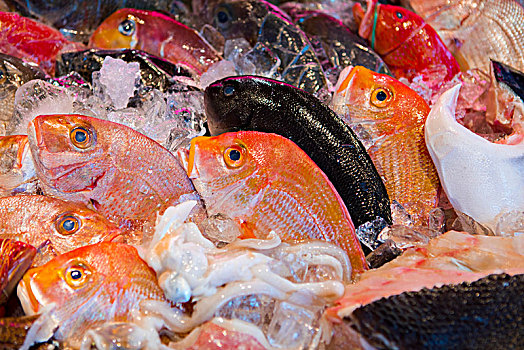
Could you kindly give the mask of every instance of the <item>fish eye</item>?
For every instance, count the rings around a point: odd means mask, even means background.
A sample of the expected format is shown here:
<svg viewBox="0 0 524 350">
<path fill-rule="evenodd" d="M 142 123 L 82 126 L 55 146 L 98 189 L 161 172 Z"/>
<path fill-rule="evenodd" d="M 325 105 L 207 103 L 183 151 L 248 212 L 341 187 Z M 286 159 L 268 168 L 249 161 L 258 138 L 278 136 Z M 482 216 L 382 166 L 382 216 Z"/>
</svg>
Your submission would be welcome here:
<svg viewBox="0 0 524 350">
<path fill-rule="evenodd" d="M 78 231 L 81 226 L 80 220 L 79 219 L 75 217 L 70 215 L 66 215 L 59 218 L 56 223 L 56 227 L 58 232 L 63 235 L 70 235 Z"/>
<path fill-rule="evenodd" d="M 234 87 L 230 85 L 226 85 L 223 90 L 224 94 L 224 95 L 228 97 L 233 95 L 235 91 L 235 89 Z"/>
<path fill-rule="evenodd" d="M 219 11 L 216 16 L 219 23 L 223 24 L 227 22 L 229 19 L 229 18 L 228 14 L 224 11 Z"/>
<path fill-rule="evenodd" d="M 76 127 L 71 130 L 70 135 L 71 142 L 78 148 L 83 149 L 85 149 L 91 146 L 93 140 L 93 136 L 91 132 L 85 128 L 83 127 Z"/>
<path fill-rule="evenodd" d="M 67 268 L 64 274 L 64 279 L 66 283 L 70 286 L 74 288 L 78 288 L 83 286 L 89 280 L 91 273 L 88 267 L 81 263 L 77 263 Z"/>
<path fill-rule="evenodd" d="M 224 160 L 227 166 L 232 168 L 236 168 L 242 166 L 245 160 L 245 159 L 244 155 L 245 151 L 243 148 L 237 145 L 235 145 L 228 148 L 224 151 Z"/>
<path fill-rule="evenodd" d="M 396 13 L 396 17 L 399 19 L 402 19 L 403 18 L 403 14 L 401 12 L 397 11 Z"/>
<path fill-rule="evenodd" d="M 383 107 L 387 106 L 390 102 L 393 96 L 393 95 L 388 89 L 382 88 L 377 88 L 372 92 L 371 97 L 371 103 L 377 107 Z"/>
<path fill-rule="evenodd" d="M 118 29 L 120 33 L 126 36 L 130 36 L 133 35 L 136 29 L 136 23 L 134 20 L 130 19 L 126 19 L 119 24 Z"/>
</svg>

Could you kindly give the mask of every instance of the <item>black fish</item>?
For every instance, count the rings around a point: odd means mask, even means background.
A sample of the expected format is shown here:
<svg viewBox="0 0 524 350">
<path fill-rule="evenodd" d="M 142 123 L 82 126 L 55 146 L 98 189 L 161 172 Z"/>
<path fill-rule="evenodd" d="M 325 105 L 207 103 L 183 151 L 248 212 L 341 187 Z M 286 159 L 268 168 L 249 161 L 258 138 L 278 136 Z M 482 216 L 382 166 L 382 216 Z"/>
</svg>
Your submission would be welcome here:
<svg viewBox="0 0 524 350">
<path fill-rule="evenodd" d="M 155 88 L 163 92 L 168 91 L 176 87 L 176 82 L 171 78 L 174 76 L 180 76 L 191 77 L 190 73 L 182 67 L 142 51 L 126 49 L 122 50 L 101 50 L 92 49 L 83 51 L 63 53 L 57 60 L 55 70 L 57 76 L 65 75 L 75 71 L 80 74 L 83 79 L 90 83 L 92 82 L 92 73 L 101 69 L 105 57 L 109 56 L 113 58 L 121 59 L 127 62 L 138 62 L 140 66 L 141 80 L 143 85 L 148 87 Z"/>
<path fill-rule="evenodd" d="M 524 349 L 524 329 L 522 325 L 524 312 L 524 275 L 514 275 L 501 274 L 491 275 L 470 283 L 466 282 L 456 285 L 448 285 L 438 288 L 426 289 L 416 292 L 406 292 L 399 295 L 380 299 L 357 309 L 345 320 L 364 337 L 369 344 L 380 349 Z"/>
<path fill-rule="evenodd" d="M 6 54 L 0 53 L 0 135 L 6 135 L 6 130 L 8 129 L 8 125 L 13 116 L 15 95 L 16 91 L 20 86 L 29 81 L 35 79 L 45 79 L 46 75 L 39 67 L 31 63 L 27 63 L 20 59 Z"/>
<path fill-rule="evenodd" d="M 249 54 L 260 62 L 266 61 L 264 69 L 268 71 L 280 60 L 277 72 L 280 76 L 279 79 L 314 94 L 326 85 L 326 78 L 313 48 L 306 35 L 296 26 L 290 20 L 287 14 L 267 2 L 259 0 L 246 0 L 244 1 L 230 1 L 219 4 L 214 11 L 214 25 L 226 39 L 245 38 L 254 48 Z"/>
<path fill-rule="evenodd" d="M 392 75 L 389 69 L 379 55 L 372 50 L 365 40 L 353 32 L 339 20 L 324 13 L 317 11 L 307 11 L 297 16 L 295 21 L 308 36 L 311 42 L 320 41 L 325 57 L 329 62 L 329 66 L 323 64 L 324 70 L 338 68 L 339 71 L 348 66 L 353 66 L 360 65 L 378 73 Z"/>
<path fill-rule="evenodd" d="M 499 62 L 491 60 L 495 77 L 498 83 L 502 82 L 507 85 L 515 94 L 519 96 L 522 101 L 524 101 L 524 73 L 517 70 L 509 66 Z"/>
<path fill-rule="evenodd" d="M 224 78 L 206 88 L 204 99 L 209 129 L 213 136 L 227 131 L 248 130 L 276 133 L 290 139 L 306 152 L 310 157 L 326 174 L 344 201 L 356 227 L 379 216 L 391 224 L 390 202 L 384 185 L 367 152 L 352 130 L 330 109 L 313 96 L 290 85 L 266 78 L 247 76 Z"/>
</svg>

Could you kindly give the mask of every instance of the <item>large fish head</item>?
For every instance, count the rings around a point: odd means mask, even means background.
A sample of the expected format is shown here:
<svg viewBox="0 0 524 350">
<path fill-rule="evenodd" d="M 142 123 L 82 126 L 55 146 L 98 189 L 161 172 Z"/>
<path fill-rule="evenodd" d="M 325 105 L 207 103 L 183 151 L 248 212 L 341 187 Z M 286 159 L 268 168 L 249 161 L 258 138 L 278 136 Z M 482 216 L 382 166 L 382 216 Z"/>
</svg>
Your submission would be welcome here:
<svg viewBox="0 0 524 350">
<path fill-rule="evenodd" d="M 148 17 L 148 11 L 124 8 L 117 11 L 103 21 L 91 36 L 88 46 L 92 48 L 111 49 L 125 48 L 136 49 L 141 49 L 144 36 L 142 32 L 144 30 L 144 26 L 149 24 Z"/>
<path fill-rule="evenodd" d="M 241 130 L 252 127 L 256 121 L 252 120 L 252 116 L 257 114 L 259 110 L 263 109 L 268 100 L 277 98 L 272 93 L 269 79 L 251 76 L 239 76 L 221 79 L 217 81 L 206 88 L 204 96 L 206 114 L 208 118 L 208 125 L 211 135 L 217 135 L 224 132 Z"/>
<path fill-rule="evenodd" d="M 423 98 L 403 83 L 387 75 L 377 73 L 361 66 L 347 68 L 342 72 L 337 83 L 336 92 L 333 99 L 333 103 L 337 111 L 348 113 L 353 122 L 372 122 L 376 123 L 385 122 L 380 125 L 375 123 L 376 127 L 393 133 L 400 128 L 423 124 L 430 110 Z"/>
<path fill-rule="evenodd" d="M 253 46 L 256 44 L 260 27 L 263 19 L 269 12 L 265 4 L 253 1 L 225 1 L 218 4 L 213 11 L 213 24 L 226 39 L 240 38 L 244 38 Z"/>
<path fill-rule="evenodd" d="M 244 186 L 247 180 L 258 170 L 262 173 L 262 169 L 258 169 L 256 160 L 248 145 L 243 141 L 237 137 L 237 133 L 227 133 L 212 137 L 197 137 L 191 140 L 191 144 L 189 154 L 185 154 L 179 153 L 180 157 L 188 159 L 182 161 L 185 165 L 188 174 L 200 195 L 202 196 L 208 207 L 212 207 L 224 196 Z"/>
<path fill-rule="evenodd" d="M 358 2 L 353 8 L 353 13 L 356 21 L 359 26 L 359 34 L 370 41 L 372 48 L 381 55 L 386 55 L 395 50 L 407 40 L 425 24 L 424 20 L 413 12 L 398 6 L 378 4 L 375 0 L 368 0 L 366 13 Z"/>
<path fill-rule="evenodd" d="M 75 193 L 83 191 L 88 191 L 96 187 L 97 182 L 108 170 L 102 160 L 107 157 L 110 151 L 111 145 L 123 142 L 123 140 L 118 140 L 119 136 L 114 127 L 107 126 L 105 123 L 115 124 L 105 121 L 80 115 L 42 115 L 35 118 L 29 125 L 28 135 L 29 143 L 37 174 L 40 180 L 52 189 L 64 193 Z"/>
</svg>

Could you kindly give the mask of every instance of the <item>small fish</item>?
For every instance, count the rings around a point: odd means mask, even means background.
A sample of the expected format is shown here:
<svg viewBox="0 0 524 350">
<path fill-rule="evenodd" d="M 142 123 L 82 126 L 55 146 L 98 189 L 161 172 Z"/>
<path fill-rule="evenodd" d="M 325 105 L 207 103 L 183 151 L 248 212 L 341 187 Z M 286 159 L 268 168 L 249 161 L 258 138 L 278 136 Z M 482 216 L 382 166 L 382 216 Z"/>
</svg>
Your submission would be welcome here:
<svg viewBox="0 0 524 350">
<path fill-rule="evenodd" d="M 242 76 L 222 79 L 209 86 L 205 92 L 205 105 L 209 129 L 213 136 L 227 131 L 250 130 L 279 134 L 296 143 L 317 165 L 328 177 L 344 202 L 356 227 L 380 217 L 391 224 L 391 215 L 390 204 L 386 189 L 377 171 L 364 147 L 350 127 L 328 107 L 313 96 L 288 84 L 265 78 L 250 76 Z"/>
<path fill-rule="evenodd" d="M 20 195 L 0 198 L 0 215 L 2 219 L 0 223 L 0 238 L 8 238 L 24 242 L 37 247 L 46 241 L 50 241 L 49 255 L 52 257 L 74 249 L 81 246 L 105 240 L 111 240 L 118 236 L 122 233 L 115 224 L 111 223 L 101 215 L 81 205 L 46 196 L 32 195 Z"/>
<path fill-rule="evenodd" d="M 4 304 L 8 299 L 11 293 L 14 289 L 27 270 L 30 268 L 37 251 L 33 246 L 16 240 L 0 238 L 0 254 L 1 258 L 0 269 L 0 305 Z M 4 216 L 2 220 L 7 220 Z"/>
<path fill-rule="evenodd" d="M 423 127 L 430 109 L 424 99 L 406 85 L 389 76 L 375 73 L 363 67 L 358 66 L 341 73 L 333 100 L 334 110 L 349 124 L 353 126 L 358 125 L 364 129 L 372 139 L 368 152 L 385 183 L 390 199 L 398 201 L 410 213 L 415 225 L 427 225 L 430 210 L 437 206 L 439 185 L 438 175 L 426 147 Z"/>
<path fill-rule="evenodd" d="M 59 31 L 31 19 L 23 17 L 16 13 L 12 12 L 0 12 L 0 51 L 5 54 L 11 55 L 27 61 L 33 62 L 48 74 L 53 75 L 56 56 L 62 51 L 67 50 L 75 51 L 84 47 L 82 43 L 76 43 L 68 41 Z"/>
<path fill-rule="evenodd" d="M 150 11 L 131 9 L 120 9 L 110 16 L 99 26 L 90 38 L 89 47 L 93 48 L 108 49 L 126 48 L 142 50 L 167 60 L 175 64 L 182 64 L 199 75 L 206 71 L 212 64 L 222 59 L 219 53 L 193 29 L 161 13 Z"/>
<path fill-rule="evenodd" d="M 280 135 L 253 131 L 242 131 L 235 133 L 227 133 L 214 137 L 197 137 L 192 140 L 189 155 L 186 161 L 188 174 L 205 202 L 209 215 L 225 214 L 235 220 L 246 238 L 264 238 L 273 230 L 284 240 L 318 239 L 335 243 L 347 252 L 351 260 L 353 277 L 367 269 L 365 259 L 355 232 L 353 223 L 344 203 L 327 177 L 306 154 L 296 144 Z M 183 152 L 180 157 L 185 158 Z"/>
<path fill-rule="evenodd" d="M 8 124 L 13 116 L 15 95 L 16 91 L 20 86 L 33 79 L 46 79 L 46 74 L 38 68 L 35 64 L 26 62 L 19 58 L 5 54 L 0 53 L 0 135 L 6 135 L 7 130 L 9 129 Z"/>
<path fill-rule="evenodd" d="M 460 70 L 459 65 L 433 28 L 429 25 L 419 16 L 413 12 L 397 6 L 377 4 L 375 0 L 368 0 L 368 7 L 365 13 L 359 3 L 355 4 L 353 8 L 353 14 L 359 26 L 359 34 L 370 41 L 371 47 L 381 56 L 397 78 L 404 77 L 410 80 L 418 74 L 429 75 L 434 69 L 444 70 L 443 81 L 450 81 Z"/>
<path fill-rule="evenodd" d="M 60 341 L 66 341 L 69 345 L 78 347 L 86 331 L 107 322 L 123 322 L 131 320 L 131 310 L 138 308 L 141 301 L 146 299 L 165 300 L 163 293 L 158 285 L 155 273 L 138 255 L 136 248 L 125 244 L 110 242 L 102 242 L 79 248 L 59 256 L 39 267 L 30 269 L 24 276 L 18 287 L 17 293 L 26 314 L 31 315 L 38 313 L 50 303 L 57 303 L 54 315 L 58 321 L 59 327 L 55 334 L 55 338 Z"/>
<path fill-rule="evenodd" d="M 192 184 L 182 166 L 172 154 L 155 141 L 126 126 L 108 121 L 80 115 L 43 115 L 35 118 L 30 124 L 28 133 L 29 141 L 37 175 L 45 193 L 64 199 L 91 205 L 104 216 L 117 223 L 123 228 L 134 230 L 146 230 L 155 223 L 157 213 L 162 214 L 166 208 L 181 201 L 198 197 Z M 204 213 L 202 206 L 197 206 L 194 213 L 198 215 Z"/>
<path fill-rule="evenodd" d="M 0 136 L 0 197 L 12 195 L 21 192 L 34 193 L 37 189 L 32 180 L 36 180 L 36 176 L 34 167 L 28 143 L 28 139 L 26 135 L 13 135 L 11 136 Z"/>
</svg>

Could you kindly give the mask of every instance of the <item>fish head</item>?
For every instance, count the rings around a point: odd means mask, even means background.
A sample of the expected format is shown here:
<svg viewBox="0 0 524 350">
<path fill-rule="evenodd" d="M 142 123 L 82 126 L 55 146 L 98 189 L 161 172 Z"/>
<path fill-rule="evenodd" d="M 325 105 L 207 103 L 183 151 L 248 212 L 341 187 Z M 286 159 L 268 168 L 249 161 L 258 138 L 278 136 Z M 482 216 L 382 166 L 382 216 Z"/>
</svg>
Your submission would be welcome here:
<svg viewBox="0 0 524 350">
<path fill-rule="evenodd" d="M 425 24 L 424 20 L 419 16 L 413 12 L 398 6 L 378 4 L 375 0 L 368 0 L 366 13 L 358 2 L 353 8 L 353 13 L 356 21 L 359 26 L 359 35 L 369 40 L 373 49 L 381 55 L 386 55 L 396 49 L 406 41 Z"/>
<path fill-rule="evenodd" d="M 104 20 L 91 36 L 88 46 L 92 48 L 111 49 L 127 48 L 134 49 L 142 49 L 142 42 L 141 38 L 144 38 L 144 26 L 150 25 L 148 18 L 149 11 L 125 8 L 117 11 Z"/>
<path fill-rule="evenodd" d="M 124 316 L 143 299 L 163 299 L 163 293 L 158 285 L 155 273 L 139 256 L 135 248 L 125 244 L 110 242 L 103 242 L 79 248 L 58 256 L 45 264 L 27 271 L 19 285 L 17 292 L 25 312 L 29 314 L 35 314 L 51 303 L 55 303 L 57 308 L 61 326 L 67 327 L 67 322 L 71 317 L 80 320 L 104 319 L 111 322 L 110 317 Z"/>
<path fill-rule="evenodd" d="M 108 156 L 113 146 L 126 141 L 118 139 L 124 136 L 118 135 L 118 128 L 115 128 L 113 123 L 81 115 L 42 115 L 37 117 L 29 124 L 28 133 L 29 144 L 35 165 L 35 169 L 40 180 L 47 186 L 62 193 L 69 193 L 92 190 L 96 186 L 97 182 L 108 170 L 103 162 Z"/>
<path fill-rule="evenodd" d="M 187 161 L 182 161 L 186 166 L 188 175 L 208 206 L 216 199 L 231 191 L 239 186 L 243 186 L 247 179 L 256 172 L 263 172 L 257 160 L 257 154 L 243 138 L 239 137 L 243 132 L 236 133 L 227 133 L 212 137 L 197 137 L 191 140 L 191 144 L 189 152 L 187 156 Z"/>
<path fill-rule="evenodd" d="M 238 76 L 221 79 L 210 85 L 206 88 L 204 96 L 205 108 L 206 114 L 208 118 L 208 126 L 212 135 L 217 135 L 225 132 L 242 130 L 249 127 L 253 127 L 257 121 L 251 117 L 258 112 L 265 109 L 264 103 L 267 103 L 267 99 L 272 99 L 269 80 L 261 77 L 245 76 Z"/>
<path fill-rule="evenodd" d="M 423 98 L 407 86 L 396 79 L 384 74 L 380 74 L 361 66 L 357 66 L 347 69 L 341 73 L 334 98 L 334 104 L 343 104 L 342 110 L 346 111 L 353 122 L 377 122 L 376 127 L 385 131 L 394 132 L 402 127 L 410 127 L 423 124 L 430 110 Z"/>
</svg>

